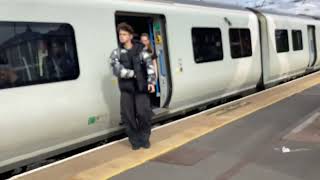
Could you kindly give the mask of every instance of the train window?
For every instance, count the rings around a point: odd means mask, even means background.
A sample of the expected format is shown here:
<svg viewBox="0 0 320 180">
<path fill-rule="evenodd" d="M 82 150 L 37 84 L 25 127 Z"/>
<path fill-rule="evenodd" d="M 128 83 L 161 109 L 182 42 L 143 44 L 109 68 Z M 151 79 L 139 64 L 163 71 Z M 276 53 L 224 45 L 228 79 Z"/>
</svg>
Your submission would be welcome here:
<svg viewBox="0 0 320 180">
<path fill-rule="evenodd" d="M 37 84 L 69 80 L 76 79 L 79 75 L 79 68 L 76 49 L 74 33 L 72 26 L 68 24 L 50 23 L 39 23 L 17 22 L 0 22 L 0 89 Z"/>
<path fill-rule="evenodd" d="M 289 46 L 288 31 L 286 30 L 276 30 L 275 33 L 276 42 L 277 52 L 281 53 L 282 52 L 289 52 Z"/>
<path fill-rule="evenodd" d="M 201 63 L 214 61 L 218 61 L 223 59 L 223 55 L 222 40 L 221 33 L 220 29 L 216 28 L 193 28 L 192 31 L 192 37 L 194 54 L 195 62 L 197 63 Z"/>
<path fill-rule="evenodd" d="M 295 51 L 299 50 L 303 50 L 303 46 L 302 31 L 300 30 L 292 30 L 292 34 L 293 46 L 293 50 Z"/>
<path fill-rule="evenodd" d="M 248 29 L 230 29 L 229 32 L 230 42 L 231 50 L 231 54 L 232 58 L 235 58 L 248 57 L 252 56 L 252 50 L 251 37 L 250 30 Z"/>
</svg>

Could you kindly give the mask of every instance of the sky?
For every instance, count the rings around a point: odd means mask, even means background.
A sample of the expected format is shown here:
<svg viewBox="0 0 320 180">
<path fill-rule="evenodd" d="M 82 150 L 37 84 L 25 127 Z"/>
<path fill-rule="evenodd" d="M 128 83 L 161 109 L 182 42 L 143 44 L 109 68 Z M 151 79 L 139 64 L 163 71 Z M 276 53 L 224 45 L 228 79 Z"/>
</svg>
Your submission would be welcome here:
<svg viewBox="0 0 320 180">
<path fill-rule="evenodd" d="M 229 1 L 223 0 L 202 0 L 204 1 L 221 3 L 221 2 L 235 5 L 239 5 L 249 7 L 257 7 L 265 9 L 270 9 L 276 11 L 285 12 L 295 14 L 303 14 L 315 16 L 319 16 L 320 18 L 320 0 L 227 0 Z"/>
</svg>

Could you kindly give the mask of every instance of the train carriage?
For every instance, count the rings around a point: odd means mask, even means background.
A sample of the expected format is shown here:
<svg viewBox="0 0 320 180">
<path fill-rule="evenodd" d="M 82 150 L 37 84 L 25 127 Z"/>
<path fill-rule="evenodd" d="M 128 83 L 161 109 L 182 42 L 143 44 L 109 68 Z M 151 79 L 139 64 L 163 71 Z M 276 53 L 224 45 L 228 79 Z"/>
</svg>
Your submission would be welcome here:
<svg viewBox="0 0 320 180">
<path fill-rule="evenodd" d="M 119 125 L 120 118 L 119 92 L 116 79 L 112 74 L 108 57 L 113 49 L 119 45 L 115 26 L 121 22 L 128 22 L 135 29 L 137 41 L 142 33 L 149 33 L 153 47 L 158 56 L 157 60 L 159 77 L 152 104 L 155 115 L 154 122 L 199 108 L 231 96 L 244 94 L 250 91 L 256 91 L 316 70 L 320 67 L 320 22 L 310 17 L 291 16 L 236 7 L 191 1 L 165 1 L 95 0 L 91 1 L 81 0 L 75 2 L 71 0 L 41 0 L 2 1 L 0 3 L 0 102 L 1 125 L 0 130 L 0 173 L 33 163 L 107 138 L 123 128 Z M 63 58 L 62 64 L 56 64 L 54 58 Z"/>
</svg>

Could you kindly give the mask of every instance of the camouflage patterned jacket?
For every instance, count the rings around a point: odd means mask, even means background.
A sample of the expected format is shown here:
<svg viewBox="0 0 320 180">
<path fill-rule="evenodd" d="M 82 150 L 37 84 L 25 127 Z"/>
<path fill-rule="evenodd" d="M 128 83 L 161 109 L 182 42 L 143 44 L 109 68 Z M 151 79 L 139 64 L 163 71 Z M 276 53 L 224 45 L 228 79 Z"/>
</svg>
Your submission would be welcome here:
<svg viewBox="0 0 320 180">
<path fill-rule="evenodd" d="M 132 79 L 136 79 L 138 81 L 142 81 L 141 77 L 138 75 L 142 73 L 136 71 L 142 71 L 146 72 L 146 80 L 147 84 L 151 84 L 155 85 L 156 83 L 156 76 L 151 56 L 146 50 L 143 50 L 143 46 L 140 45 L 135 43 L 133 48 L 135 48 L 134 51 L 136 51 L 136 56 L 133 61 L 135 62 L 128 62 L 132 60 L 131 59 L 128 55 L 128 51 L 124 48 L 118 48 L 112 51 L 111 56 L 110 54 L 111 65 L 113 73 L 117 78 L 118 76 L 119 81 L 123 81 Z M 137 64 L 141 64 L 139 67 L 132 65 L 132 63 Z"/>
</svg>

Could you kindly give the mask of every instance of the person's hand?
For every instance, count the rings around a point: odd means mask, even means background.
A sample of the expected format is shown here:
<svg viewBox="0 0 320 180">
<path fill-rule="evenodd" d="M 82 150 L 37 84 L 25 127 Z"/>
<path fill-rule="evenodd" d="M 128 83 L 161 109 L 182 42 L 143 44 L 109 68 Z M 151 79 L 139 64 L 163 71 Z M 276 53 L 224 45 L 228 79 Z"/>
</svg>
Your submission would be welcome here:
<svg viewBox="0 0 320 180">
<path fill-rule="evenodd" d="M 1 70 L 0 73 L 0 79 L 1 81 L 5 81 L 7 79 L 6 72 Z"/>
<path fill-rule="evenodd" d="M 131 78 L 135 78 L 135 72 L 133 70 L 129 70 L 127 78 L 130 79 Z"/>
<path fill-rule="evenodd" d="M 148 90 L 150 93 L 154 93 L 155 91 L 155 85 L 151 84 L 148 85 Z"/>
</svg>

